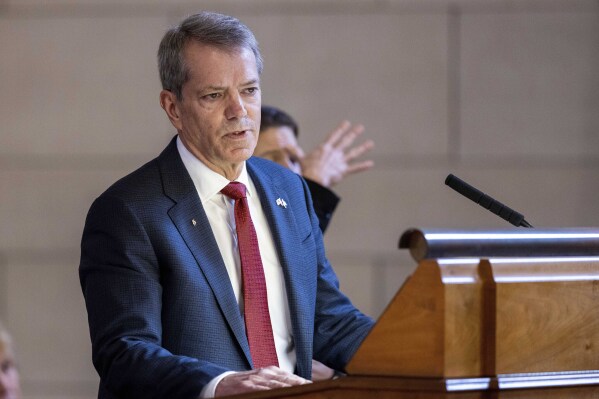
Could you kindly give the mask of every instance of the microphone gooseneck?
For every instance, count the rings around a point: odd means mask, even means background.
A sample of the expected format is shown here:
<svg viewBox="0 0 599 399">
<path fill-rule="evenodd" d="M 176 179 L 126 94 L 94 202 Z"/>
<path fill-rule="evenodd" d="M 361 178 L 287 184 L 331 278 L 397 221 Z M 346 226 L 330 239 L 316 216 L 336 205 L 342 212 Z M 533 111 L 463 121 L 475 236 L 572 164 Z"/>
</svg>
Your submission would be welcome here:
<svg viewBox="0 0 599 399">
<path fill-rule="evenodd" d="M 459 193 L 488 210 L 499 216 L 513 225 L 519 227 L 533 228 L 533 226 L 525 220 L 523 215 L 517 212 L 470 185 L 452 174 L 449 174 L 444 183 Z"/>
</svg>

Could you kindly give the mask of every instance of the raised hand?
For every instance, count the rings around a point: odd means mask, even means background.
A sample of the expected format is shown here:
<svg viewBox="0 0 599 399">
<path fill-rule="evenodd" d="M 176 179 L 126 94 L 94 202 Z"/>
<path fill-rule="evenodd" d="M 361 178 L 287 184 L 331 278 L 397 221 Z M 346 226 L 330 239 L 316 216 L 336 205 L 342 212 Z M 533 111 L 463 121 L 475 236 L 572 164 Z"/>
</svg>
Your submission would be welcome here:
<svg viewBox="0 0 599 399">
<path fill-rule="evenodd" d="M 368 140 L 356 146 L 351 147 L 355 139 L 363 133 L 364 129 L 363 125 L 353 125 L 348 121 L 343 121 L 338 127 L 331 131 L 325 140 L 314 150 L 299 159 L 303 176 L 320 184 L 326 187 L 330 187 L 340 182 L 348 175 L 364 171 L 373 167 L 375 163 L 371 160 L 353 161 L 373 148 L 374 144 L 372 140 Z"/>
</svg>

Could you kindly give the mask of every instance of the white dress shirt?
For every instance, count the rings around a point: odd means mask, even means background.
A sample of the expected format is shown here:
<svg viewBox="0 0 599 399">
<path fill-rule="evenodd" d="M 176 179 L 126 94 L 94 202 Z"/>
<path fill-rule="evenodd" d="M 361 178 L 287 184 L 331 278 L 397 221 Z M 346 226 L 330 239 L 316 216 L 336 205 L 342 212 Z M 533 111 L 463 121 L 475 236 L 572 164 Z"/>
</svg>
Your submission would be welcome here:
<svg viewBox="0 0 599 399">
<path fill-rule="evenodd" d="M 249 176 L 244 162 L 241 174 L 236 180 L 246 186 L 250 213 L 256 232 L 267 286 L 268 304 L 276 350 L 280 368 L 291 373 L 295 371 L 296 355 L 292 332 L 286 288 L 282 269 L 268 223 L 255 187 Z M 230 181 L 223 176 L 211 170 L 190 152 L 177 136 L 177 148 L 185 166 L 193 181 L 207 216 L 229 276 L 242 315 L 245 308 L 241 288 L 241 268 L 234 215 L 234 201 L 220 192 Z M 202 390 L 201 398 L 213 397 L 216 386 L 220 380 L 230 373 L 225 373 L 215 378 Z"/>
</svg>

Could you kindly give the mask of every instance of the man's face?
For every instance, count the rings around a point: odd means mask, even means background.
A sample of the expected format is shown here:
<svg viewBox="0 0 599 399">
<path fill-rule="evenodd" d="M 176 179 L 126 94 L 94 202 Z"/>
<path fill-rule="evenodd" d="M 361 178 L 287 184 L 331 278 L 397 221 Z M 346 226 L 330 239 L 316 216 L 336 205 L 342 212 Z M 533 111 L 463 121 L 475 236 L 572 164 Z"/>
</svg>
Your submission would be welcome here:
<svg viewBox="0 0 599 399">
<path fill-rule="evenodd" d="M 8 353 L 0 348 L 0 399 L 16 399 L 20 398 L 20 391 L 19 374 L 12 356 Z"/>
<path fill-rule="evenodd" d="M 184 85 L 182 91 L 182 100 L 177 100 L 173 93 L 166 91 L 161 92 L 161 104 L 179 133 L 181 140 L 190 151 L 210 168 L 231 180 L 235 179 L 240 171 L 242 163 L 251 156 L 256 145 L 260 120 L 261 96 L 258 73 L 255 56 L 250 49 L 242 48 L 226 51 L 215 47 L 191 41 L 186 45 L 184 53 L 185 62 L 189 72 L 189 79 Z"/>
<path fill-rule="evenodd" d="M 258 143 L 255 150 L 254 155 L 263 158 L 271 160 L 281 165 L 290 169 L 296 173 L 301 174 L 301 168 L 297 156 L 301 151 L 293 131 L 290 127 L 284 126 L 274 126 L 266 129 L 260 133 Z"/>
</svg>

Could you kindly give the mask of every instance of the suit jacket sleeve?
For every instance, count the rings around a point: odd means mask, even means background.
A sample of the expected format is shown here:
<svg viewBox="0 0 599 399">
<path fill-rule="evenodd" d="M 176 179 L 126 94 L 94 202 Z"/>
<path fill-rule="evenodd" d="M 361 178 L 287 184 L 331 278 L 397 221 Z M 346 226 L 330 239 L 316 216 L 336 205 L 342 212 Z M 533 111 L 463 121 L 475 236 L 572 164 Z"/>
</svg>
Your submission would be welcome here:
<svg viewBox="0 0 599 399">
<path fill-rule="evenodd" d="M 80 278 L 88 312 L 93 351 L 93 363 L 101 378 L 100 397 L 111 398 L 197 398 L 203 386 L 216 376 L 228 370 L 213 363 L 171 353 L 162 347 L 162 333 L 161 320 L 162 296 L 161 273 L 157 256 L 143 227 L 135 213 L 119 198 L 104 195 L 95 201 L 88 213 L 81 246 Z"/>
</svg>

